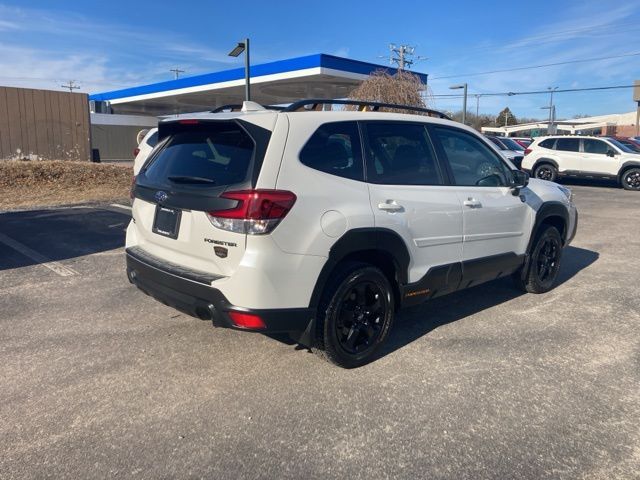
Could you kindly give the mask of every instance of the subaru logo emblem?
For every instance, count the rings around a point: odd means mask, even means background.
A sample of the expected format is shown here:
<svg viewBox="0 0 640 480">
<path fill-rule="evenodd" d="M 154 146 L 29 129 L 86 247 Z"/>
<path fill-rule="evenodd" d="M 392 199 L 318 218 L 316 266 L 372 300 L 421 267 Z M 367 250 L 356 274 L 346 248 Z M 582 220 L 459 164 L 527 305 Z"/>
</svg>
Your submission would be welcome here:
<svg viewBox="0 0 640 480">
<path fill-rule="evenodd" d="M 168 195 L 166 192 L 162 191 L 157 191 L 154 196 L 155 200 L 159 203 L 163 203 L 164 202 L 168 199 Z"/>
</svg>

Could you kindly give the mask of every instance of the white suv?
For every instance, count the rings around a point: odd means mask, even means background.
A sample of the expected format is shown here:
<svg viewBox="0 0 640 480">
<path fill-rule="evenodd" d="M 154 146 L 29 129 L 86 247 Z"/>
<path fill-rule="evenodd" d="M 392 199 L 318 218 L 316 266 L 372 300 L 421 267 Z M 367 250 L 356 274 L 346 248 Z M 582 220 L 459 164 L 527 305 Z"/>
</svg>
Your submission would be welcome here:
<svg viewBox="0 0 640 480">
<path fill-rule="evenodd" d="M 552 288 L 558 274 L 562 249 L 576 234 L 577 214 L 568 189 L 550 182 L 531 179 L 503 158 L 498 149 L 473 130 L 429 109 L 418 115 L 379 112 L 380 103 L 312 100 L 298 102 L 281 111 L 272 111 L 248 101 L 241 112 L 199 114 L 159 123 L 159 143 L 138 174 L 133 189 L 133 218 L 126 232 L 127 276 L 137 287 L 165 303 L 224 327 L 263 332 L 288 332 L 298 342 L 319 351 L 335 363 L 348 368 L 369 362 L 389 333 L 396 310 L 510 274 L 526 292 L 543 293 Z M 321 111 L 322 104 L 358 103 L 358 111 Z"/>
<path fill-rule="evenodd" d="M 553 181 L 560 177 L 567 176 L 589 178 L 608 178 L 617 180 L 626 190 L 640 190 L 640 154 L 634 152 L 624 145 L 609 137 L 573 136 L 551 136 L 536 138 L 532 144 L 525 150 L 525 156 L 522 163 L 522 169 L 531 173 L 533 177 Z"/>
</svg>

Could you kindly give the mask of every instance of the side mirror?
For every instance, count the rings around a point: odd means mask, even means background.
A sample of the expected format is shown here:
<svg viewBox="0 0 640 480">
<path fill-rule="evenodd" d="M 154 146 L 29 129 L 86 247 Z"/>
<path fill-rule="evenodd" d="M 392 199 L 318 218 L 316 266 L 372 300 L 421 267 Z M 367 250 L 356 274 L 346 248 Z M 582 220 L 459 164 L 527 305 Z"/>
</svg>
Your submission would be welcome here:
<svg viewBox="0 0 640 480">
<path fill-rule="evenodd" d="M 610 157 L 614 157 L 616 154 L 616 152 L 612 149 L 608 149 L 606 155 Z"/>
<path fill-rule="evenodd" d="M 513 195 L 516 196 L 520 194 L 520 190 L 528 185 L 529 181 L 529 174 L 521 170 L 512 170 L 512 182 L 511 187 L 513 190 Z"/>
</svg>

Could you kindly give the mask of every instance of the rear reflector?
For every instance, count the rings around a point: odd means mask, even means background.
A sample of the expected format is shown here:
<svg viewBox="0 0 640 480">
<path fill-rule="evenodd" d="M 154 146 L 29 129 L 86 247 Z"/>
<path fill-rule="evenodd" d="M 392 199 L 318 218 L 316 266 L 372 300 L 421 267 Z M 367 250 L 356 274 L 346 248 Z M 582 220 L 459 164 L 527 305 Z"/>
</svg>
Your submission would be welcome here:
<svg viewBox="0 0 640 480">
<path fill-rule="evenodd" d="M 527 147 L 524 151 L 524 155 L 526 155 L 530 153 L 531 153 L 532 149 L 528 148 Z"/>
<path fill-rule="evenodd" d="M 194 119 L 186 119 L 184 120 L 179 120 L 178 122 L 179 124 L 188 125 L 194 125 L 199 123 L 198 120 Z"/>
<path fill-rule="evenodd" d="M 134 159 L 136 158 L 140 151 L 140 150 L 137 146 L 133 151 L 133 155 Z"/>
<path fill-rule="evenodd" d="M 263 321 L 258 315 L 242 312 L 233 311 L 229 311 L 229 315 L 232 320 L 237 327 L 245 328 L 250 329 L 262 329 L 267 328 Z"/>
</svg>

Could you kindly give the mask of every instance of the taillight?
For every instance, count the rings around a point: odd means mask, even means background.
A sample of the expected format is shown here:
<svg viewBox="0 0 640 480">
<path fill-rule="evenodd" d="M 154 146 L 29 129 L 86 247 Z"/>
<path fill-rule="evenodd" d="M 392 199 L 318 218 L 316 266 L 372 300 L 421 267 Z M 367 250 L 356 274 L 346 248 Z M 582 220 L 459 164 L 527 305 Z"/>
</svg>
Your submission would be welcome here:
<svg viewBox="0 0 640 480">
<path fill-rule="evenodd" d="M 267 327 L 260 316 L 253 314 L 241 312 L 234 311 L 230 311 L 229 315 L 232 320 L 237 327 L 245 328 L 250 329 L 263 329 Z"/>
<path fill-rule="evenodd" d="M 133 200 L 134 198 L 134 193 L 135 187 L 136 177 L 135 174 L 132 178 L 130 189 L 130 199 Z"/>
<path fill-rule="evenodd" d="M 526 155 L 530 153 L 531 153 L 532 149 L 528 148 L 527 147 L 524 151 L 524 155 Z"/>
<path fill-rule="evenodd" d="M 253 190 L 232 191 L 222 194 L 221 198 L 235 200 L 239 203 L 231 209 L 211 211 L 207 212 L 208 218 L 215 227 L 232 232 L 253 235 L 258 235 L 270 233 L 290 211 L 296 200 L 296 195 L 290 191 L 257 189 Z"/>
<path fill-rule="evenodd" d="M 133 151 L 133 155 L 134 159 L 136 158 L 140 151 L 140 150 L 137 146 Z"/>
</svg>

